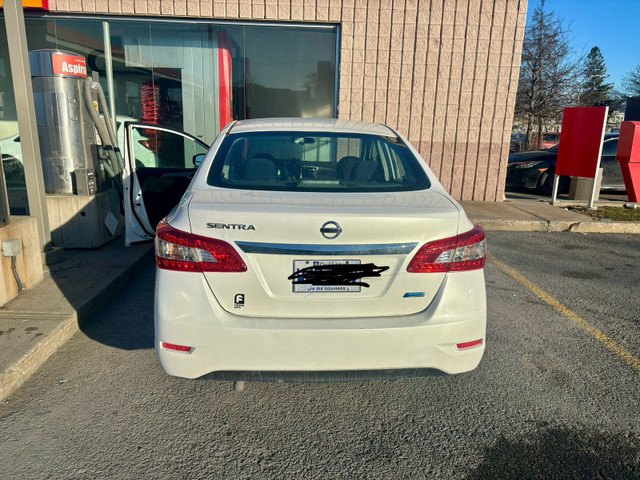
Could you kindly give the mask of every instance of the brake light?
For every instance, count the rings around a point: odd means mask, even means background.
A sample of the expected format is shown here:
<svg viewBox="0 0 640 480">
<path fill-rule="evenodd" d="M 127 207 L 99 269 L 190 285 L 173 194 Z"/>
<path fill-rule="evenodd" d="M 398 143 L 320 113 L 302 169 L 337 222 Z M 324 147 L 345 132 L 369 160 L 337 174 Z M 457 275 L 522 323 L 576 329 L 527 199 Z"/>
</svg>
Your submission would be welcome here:
<svg viewBox="0 0 640 480">
<path fill-rule="evenodd" d="M 201 272 L 245 272 L 247 268 L 245 263 L 233 247 L 228 243 L 221 240 L 213 239 L 196 235 L 173 228 L 163 220 L 157 226 L 155 243 L 156 261 L 159 268 L 167 270 Z"/>
<path fill-rule="evenodd" d="M 434 241 L 424 245 L 416 254 L 406 269 L 411 273 L 423 273 L 476 270 L 484 268 L 486 255 L 485 231 L 476 225 L 471 231 L 452 237 Z"/>
</svg>

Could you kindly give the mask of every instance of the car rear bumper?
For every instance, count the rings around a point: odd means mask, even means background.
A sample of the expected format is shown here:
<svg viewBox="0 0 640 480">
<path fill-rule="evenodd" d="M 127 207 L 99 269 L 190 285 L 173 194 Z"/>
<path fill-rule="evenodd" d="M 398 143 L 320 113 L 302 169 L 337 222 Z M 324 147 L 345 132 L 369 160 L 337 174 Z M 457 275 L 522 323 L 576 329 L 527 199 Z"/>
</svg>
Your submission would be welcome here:
<svg viewBox="0 0 640 480">
<path fill-rule="evenodd" d="M 483 270 L 449 273 L 437 295 L 426 310 L 412 315 L 388 317 L 334 319 L 278 318 L 257 318 L 234 315 L 222 309 L 201 274 L 158 270 L 156 281 L 155 346 L 161 366 L 170 375 L 193 378 L 214 372 L 294 372 L 320 373 L 348 371 L 400 371 L 411 369 L 428 369 L 453 374 L 469 371 L 478 365 L 485 349 L 486 313 L 486 299 Z M 179 352 L 162 347 L 162 342 L 191 347 L 190 352 Z M 482 345 L 460 350 L 457 344 L 482 339 Z"/>
</svg>

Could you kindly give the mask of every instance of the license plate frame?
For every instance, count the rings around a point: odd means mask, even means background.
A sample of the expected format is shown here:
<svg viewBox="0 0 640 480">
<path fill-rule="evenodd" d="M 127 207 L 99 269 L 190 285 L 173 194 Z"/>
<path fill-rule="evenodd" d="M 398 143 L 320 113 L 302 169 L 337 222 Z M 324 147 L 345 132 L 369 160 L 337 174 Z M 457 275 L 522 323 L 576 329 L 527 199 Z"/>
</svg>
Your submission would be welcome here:
<svg viewBox="0 0 640 480">
<path fill-rule="evenodd" d="M 294 283 L 292 279 L 292 289 L 293 293 L 360 293 L 362 288 L 361 285 L 319 285 Z M 360 265 L 363 263 L 358 259 L 342 259 L 338 260 L 293 260 L 293 273 L 296 273 L 304 268 L 316 266 L 335 265 Z M 353 280 L 354 283 L 359 280 Z"/>
</svg>

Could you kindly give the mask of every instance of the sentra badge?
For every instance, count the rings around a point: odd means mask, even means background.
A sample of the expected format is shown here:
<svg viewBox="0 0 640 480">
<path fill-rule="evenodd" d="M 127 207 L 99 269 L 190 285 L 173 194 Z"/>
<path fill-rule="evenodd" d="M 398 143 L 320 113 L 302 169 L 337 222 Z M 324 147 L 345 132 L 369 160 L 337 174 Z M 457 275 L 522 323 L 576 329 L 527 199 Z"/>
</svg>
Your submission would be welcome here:
<svg viewBox="0 0 640 480">
<path fill-rule="evenodd" d="M 251 225 L 239 224 L 214 223 L 213 223 L 207 223 L 207 228 L 219 229 L 242 230 L 256 230 L 255 226 Z"/>
</svg>

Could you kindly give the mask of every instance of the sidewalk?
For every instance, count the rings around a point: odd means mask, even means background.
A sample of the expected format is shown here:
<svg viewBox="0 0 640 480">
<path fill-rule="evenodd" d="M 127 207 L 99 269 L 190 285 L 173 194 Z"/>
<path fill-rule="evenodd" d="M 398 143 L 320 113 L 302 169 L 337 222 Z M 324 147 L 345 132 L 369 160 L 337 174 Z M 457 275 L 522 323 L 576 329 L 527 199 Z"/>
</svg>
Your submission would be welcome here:
<svg viewBox="0 0 640 480">
<path fill-rule="evenodd" d="M 568 231 L 580 233 L 615 233 L 640 234 L 640 223 L 636 222 L 610 221 L 597 221 L 588 216 L 571 211 L 562 206 L 564 201 L 555 206 L 550 205 L 548 201 L 543 201 L 531 199 L 507 200 L 503 202 L 487 202 L 465 201 L 460 202 L 470 219 L 487 231 L 524 231 L 555 232 Z M 601 205 L 607 205 L 612 203 L 602 202 Z"/>
<path fill-rule="evenodd" d="M 119 293 L 120 289 L 126 285 L 128 280 L 134 277 L 138 268 L 145 263 L 153 263 L 152 243 L 125 248 L 121 237 L 101 248 L 93 250 L 66 250 L 63 261 L 46 268 L 44 281 L 0 307 L 0 401 L 4 399 L 23 384 L 52 354 L 78 331 L 81 324 L 89 319 Z"/>
<path fill-rule="evenodd" d="M 142 265 L 153 263 L 152 243 L 125 248 L 121 237 L 97 250 L 66 250 L 64 261 L 50 267 L 50 272 L 40 284 L 0 307 L 0 400 L 4 400 L 19 387 L 61 346 L 79 330 L 79 326 L 115 297 Z M 518 200 L 500 202 L 461 202 L 471 220 L 487 230 L 534 231 L 549 232 L 568 231 L 584 233 L 627 233 L 640 234 L 640 223 L 594 221 L 589 217 L 534 199 Z"/>
</svg>

